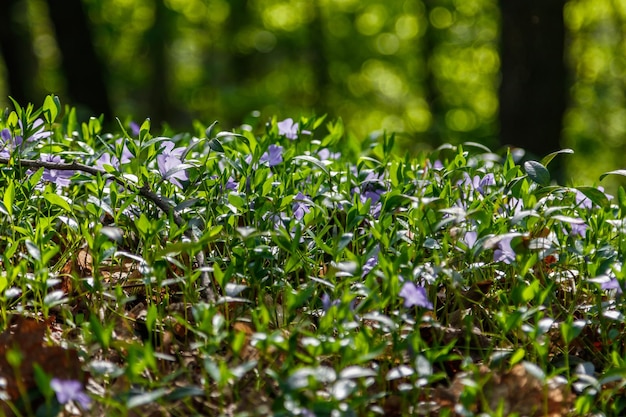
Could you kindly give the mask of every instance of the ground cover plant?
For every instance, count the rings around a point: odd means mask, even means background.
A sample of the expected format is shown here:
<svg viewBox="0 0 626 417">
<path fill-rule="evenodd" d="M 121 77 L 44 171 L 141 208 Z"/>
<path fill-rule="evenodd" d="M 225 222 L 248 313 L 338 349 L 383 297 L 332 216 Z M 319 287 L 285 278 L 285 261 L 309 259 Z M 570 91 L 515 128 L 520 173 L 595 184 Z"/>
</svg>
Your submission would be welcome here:
<svg viewBox="0 0 626 417">
<path fill-rule="evenodd" d="M 0 118 L 0 228 L 0 292 L 0 411 L 6 415 L 296 415 L 309 416 L 393 415 L 506 416 L 620 415 L 624 412 L 625 357 L 623 285 L 624 221 L 626 194 L 621 187 L 613 197 L 596 186 L 560 186 L 550 181 L 550 161 L 568 156 L 569 149 L 549 155 L 541 161 L 518 161 L 518 151 L 493 152 L 476 143 L 445 147 L 413 157 L 395 153 L 393 135 L 375 135 L 360 148 L 345 145 L 342 122 L 319 118 L 275 120 L 226 132 L 197 122 L 190 133 L 154 132 L 148 120 L 139 125 L 120 123 L 117 132 L 105 132 L 97 118 L 78 125 L 74 111 L 49 95 L 41 108 L 15 106 Z"/>
</svg>

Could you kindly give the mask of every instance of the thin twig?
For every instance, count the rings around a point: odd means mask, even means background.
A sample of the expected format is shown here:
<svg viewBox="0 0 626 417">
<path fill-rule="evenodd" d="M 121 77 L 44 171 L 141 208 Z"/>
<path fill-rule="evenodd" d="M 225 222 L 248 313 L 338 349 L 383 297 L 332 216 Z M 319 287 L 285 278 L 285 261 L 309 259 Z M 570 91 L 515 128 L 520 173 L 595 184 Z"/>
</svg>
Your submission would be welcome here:
<svg viewBox="0 0 626 417">
<path fill-rule="evenodd" d="M 150 189 L 148 185 L 139 186 L 112 175 L 101 169 L 75 162 L 65 163 L 38 160 L 21 159 L 13 161 L 17 164 L 25 167 L 39 169 L 39 168 L 52 169 L 62 171 L 78 171 L 93 175 L 107 175 L 107 179 L 110 179 L 125 187 L 131 186 L 137 189 L 139 194 L 146 199 L 151 202 L 164 213 L 172 218 L 178 227 L 184 227 L 185 223 L 184 219 L 175 211 L 172 205 Z M 196 254 L 195 259 L 201 270 L 201 280 L 203 296 L 207 302 L 215 302 L 216 298 L 211 286 L 211 280 L 209 275 L 203 250 L 200 248 Z M 184 235 L 194 242 L 198 240 L 190 228 L 184 230 Z M 9 165 L 11 162 L 10 158 L 0 157 L 0 164 Z"/>
</svg>

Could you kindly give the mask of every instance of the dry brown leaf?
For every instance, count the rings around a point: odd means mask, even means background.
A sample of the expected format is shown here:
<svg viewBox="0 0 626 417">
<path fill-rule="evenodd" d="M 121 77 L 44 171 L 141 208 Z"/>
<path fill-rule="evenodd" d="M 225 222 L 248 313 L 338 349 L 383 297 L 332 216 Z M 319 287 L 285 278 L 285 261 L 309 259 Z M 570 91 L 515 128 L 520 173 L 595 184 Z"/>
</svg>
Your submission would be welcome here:
<svg viewBox="0 0 626 417">
<path fill-rule="evenodd" d="M 505 373 L 490 370 L 487 366 L 482 366 L 476 374 L 459 373 L 454 379 L 449 388 L 438 388 L 435 392 L 435 399 L 442 408 L 453 409 L 458 402 L 464 389 L 464 379 L 470 379 L 483 382 L 483 393 L 486 404 L 475 404 L 474 412 L 485 412 L 501 410 L 504 416 L 516 413 L 522 416 L 543 417 L 559 417 L 567 415 L 573 403 L 574 396 L 565 385 L 547 384 L 530 373 L 524 365 L 518 364 Z"/>
<path fill-rule="evenodd" d="M 36 388 L 34 369 L 36 364 L 49 375 L 61 379 L 69 379 L 85 382 L 86 374 L 82 372 L 77 350 L 71 349 L 65 349 L 59 346 L 50 346 L 46 344 L 45 336 L 55 319 L 51 318 L 45 321 L 23 316 L 13 316 L 7 329 L 0 334 L 0 380 L 6 381 L 5 393 L 9 401 L 16 402 L 20 399 L 21 390 L 28 391 Z M 7 353 L 12 350 L 20 352 L 22 356 L 20 364 L 15 369 L 7 359 Z M 7 405 L 3 403 L 0 410 L 10 416 Z"/>
</svg>

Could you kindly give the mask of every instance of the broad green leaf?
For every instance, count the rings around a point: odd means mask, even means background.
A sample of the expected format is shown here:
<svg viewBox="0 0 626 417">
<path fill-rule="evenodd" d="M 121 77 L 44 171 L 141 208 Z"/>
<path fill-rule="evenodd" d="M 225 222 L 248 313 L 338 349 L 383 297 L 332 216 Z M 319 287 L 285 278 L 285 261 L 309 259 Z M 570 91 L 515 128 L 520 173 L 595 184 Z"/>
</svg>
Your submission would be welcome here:
<svg viewBox="0 0 626 417">
<path fill-rule="evenodd" d="M 577 191 L 578 190 L 582 193 L 588 198 L 595 204 L 601 207 L 605 207 L 609 205 L 609 200 L 603 192 L 598 189 L 594 187 L 584 186 L 576 187 Z"/>
<path fill-rule="evenodd" d="M 214 151 L 214 152 L 223 153 L 225 152 L 223 147 L 219 140 L 217 138 L 213 138 L 208 141 L 208 145 L 210 149 Z"/>
<path fill-rule="evenodd" d="M 154 391 L 144 393 L 137 395 L 133 395 L 127 400 L 126 407 L 129 409 L 140 406 L 152 403 L 166 395 L 167 391 L 165 388 L 161 388 Z"/>
<path fill-rule="evenodd" d="M 43 115 L 49 125 L 50 125 L 54 122 L 60 110 L 60 104 L 57 97 L 55 102 L 54 95 L 49 95 L 44 99 L 43 110 Z"/>
<path fill-rule="evenodd" d="M 15 186 L 13 181 L 10 181 L 4 192 L 3 201 L 5 207 L 10 217 L 13 215 L 13 206 L 15 195 Z"/>
<path fill-rule="evenodd" d="M 549 154 L 545 156 L 545 157 L 541 159 L 541 163 L 542 165 L 547 167 L 548 165 L 557 155 L 562 154 L 572 154 L 575 152 L 571 149 L 561 149 L 563 150 L 556 151 Z"/>
<path fill-rule="evenodd" d="M 62 208 L 63 209 L 69 212 L 72 210 L 70 204 L 61 196 L 57 194 L 50 193 L 46 193 L 45 195 L 44 193 L 44 198 L 52 204 Z"/>
<path fill-rule="evenodd" d="M 524 164 L 524 168 L 529 178 L 538 184 L 545 186 L 549 185 L 550 181 L 550 175 L 548 170 L 540 163 L 536 161 L 526 161 Z"/>
<path fill-rule="evenodd" d="M 313 164 L 319 168 L 327 175 L 329 174 L 328 168 L 318 159 L 308 155 L 298 155 L 300 156 L 296 156 L 292 159 L 297 160 L 301 160 L 309 162 Z"/>
<path fill-rule="evenodd" d="M 620 208 L 622 212 L 626 213 L 626 192 L 622 186 L 621 185 L 618 189 L 618 201 Z"/>
<path fill-rule="evenodd" d="M 606 176 L 611 175 L 615 175 L 626 176 L 626 169 L 617 169 L 619 170 L 615 170 L 604 173 L 599 177 L 600 181 L 602 181 Z"/>
</svg>

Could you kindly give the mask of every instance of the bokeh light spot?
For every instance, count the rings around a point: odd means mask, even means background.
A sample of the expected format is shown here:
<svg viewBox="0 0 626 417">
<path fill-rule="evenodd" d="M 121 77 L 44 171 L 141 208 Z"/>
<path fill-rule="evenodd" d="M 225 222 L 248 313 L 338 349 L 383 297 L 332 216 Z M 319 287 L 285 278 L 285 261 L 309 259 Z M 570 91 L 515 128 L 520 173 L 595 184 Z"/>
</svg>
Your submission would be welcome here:
<svg viewBox="0 0 626 417">
<path fill-rule="evenodd" d="M 377 34 L 382 30 L 387 16 L 387 9 L 381 5 L 375 5 L 369 7 L 361 14 L 357 17 L 355 24 L 358 31 L 363 35 L 370 36 Z"/>
<path fill-rule="evenodd" d="M 388 33 L 383 33 L 378 36 L 376 40 L 376 45 L 378 52 L 384 55 L 393 55 L 398 51 L 400 44 L 398 37 L 396 35 Z"/>
<path fill-rule="evenodd" d="M 447 8 L 443 7 L 435 7 L 430 13 L 430 21 L 433 26 L 438 29 L 445 29 L 453 25 L 453 16 L 451 12 Z"/>
<path fill-rule="evenodd" d="M 476 118 L 473 112 L 466 109 L 454 109 L 447 112 L 445 118 L 447 126 L 452 130 L 462 132 L 466 132 L 471 130 L 476 127 Z"/>
</svg>

